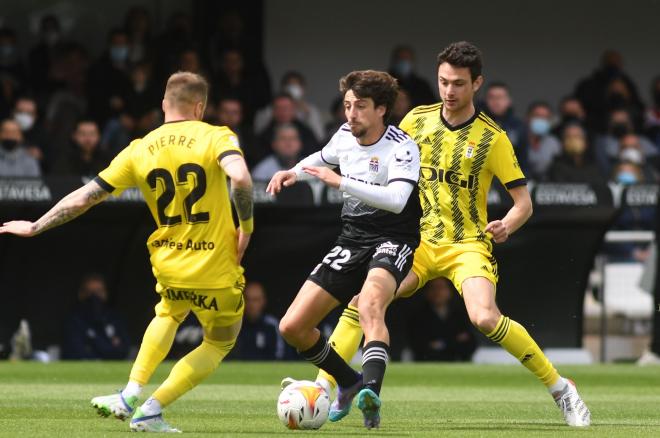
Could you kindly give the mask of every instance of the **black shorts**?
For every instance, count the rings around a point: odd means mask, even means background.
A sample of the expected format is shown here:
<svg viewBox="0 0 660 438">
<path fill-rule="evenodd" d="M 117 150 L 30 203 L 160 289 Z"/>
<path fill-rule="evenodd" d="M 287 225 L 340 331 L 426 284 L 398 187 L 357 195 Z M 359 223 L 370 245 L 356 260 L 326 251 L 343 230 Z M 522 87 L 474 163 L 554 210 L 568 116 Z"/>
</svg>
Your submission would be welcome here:
<svg viewBox="0 0 660 438">
<path fill-rule="evenodd" d="M 336 244 L 310 274 L 308 279 L 320 286 L 344 304 L 348 304 L 352 298 L 360 292 L 370 269 L 375 268 L 384 268 L 394 276 L 397 288 L 403 280 L 413 265 L 413 257 L 417 244 L 398 240 L 385 240 L 371 246 L 363 247 Z"/>
</svg>

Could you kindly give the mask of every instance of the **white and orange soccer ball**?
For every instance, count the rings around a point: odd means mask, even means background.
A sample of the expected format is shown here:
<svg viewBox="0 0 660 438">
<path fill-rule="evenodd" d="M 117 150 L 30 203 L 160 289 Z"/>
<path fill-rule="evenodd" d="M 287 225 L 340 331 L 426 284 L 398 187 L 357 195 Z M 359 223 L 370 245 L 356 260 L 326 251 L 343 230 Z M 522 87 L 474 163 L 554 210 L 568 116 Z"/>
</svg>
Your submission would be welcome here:
<svg viewBox="0 0 660 438">
<path fill-rule="evenodd" d="M 282 423 L 289 429 L 318 429 L 325 423 L 328 417 L 330 402 L 328 395 L 321 387 L 314 382 L 303 380 L 291 384 L 283 389 L 278 399 L 277 412 Z"/>
</svg>

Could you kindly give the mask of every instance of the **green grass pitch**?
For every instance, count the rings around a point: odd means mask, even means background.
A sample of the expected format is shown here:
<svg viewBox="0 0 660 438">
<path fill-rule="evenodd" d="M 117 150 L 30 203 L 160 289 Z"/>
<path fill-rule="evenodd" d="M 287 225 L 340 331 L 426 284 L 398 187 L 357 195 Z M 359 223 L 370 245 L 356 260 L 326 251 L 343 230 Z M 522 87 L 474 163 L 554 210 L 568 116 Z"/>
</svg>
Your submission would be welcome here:
<svg viewBox="0 0 660 438">
<path fill-rule="evenodd" d="M 562 372 L 575 380 L 592 413 L 592 426 L 585 429 L 571 429 L 564 425 L 561 414 L 541 384 L 521 366 L 503 366 L 428 364 L 392 364 L 388 367 L 383 392 L 382 426 L 379 430 L 368 431 L 363 428 L 360 412 L 356 408 L 340 423 L 326 423 L 319 431 L 289 431 L 281 425 L 276 415 L 276 402 L 281 378 L 288 375 L 298 378 L 313 378 L 316 370 L 304 363 L 254 363 L 226 362 L 211 377 L 166 410 L 165 419 L 191 437 L 260 437 L 267 436 L 290 437 L 313 435 L 329 437 L 399 436 L 422 437 L 484 437 L 577 436 L 638 438 L 644 436 L 660 437 L 660 368 L 623 365 L 561 367 Z M 129 433 L 128 422 L 97 417 L 89 403 L 91 397 L 113 392 L 124 384 L 130 368 L 129 362 L 35 363 L 6 363 L 0 363 L 0 437 L 118 437 Z M 152 382 L 161 382 L 173 364 L 168 362 L 160 366 Z M 156 386 L 148 385 L 147 394 Z"/>
</svg>

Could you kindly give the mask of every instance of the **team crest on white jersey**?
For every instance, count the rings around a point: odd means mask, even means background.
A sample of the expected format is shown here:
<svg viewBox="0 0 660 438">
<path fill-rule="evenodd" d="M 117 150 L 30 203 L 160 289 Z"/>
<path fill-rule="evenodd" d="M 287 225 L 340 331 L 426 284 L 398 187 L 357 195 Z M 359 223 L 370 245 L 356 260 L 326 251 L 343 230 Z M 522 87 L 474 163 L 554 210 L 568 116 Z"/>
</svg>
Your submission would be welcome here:
<svg viewBox="0 0 660 438">
<path fill-rule="evenodd" d="M 379 169 L 379 161 L 378 157 L 372 157 L 369 162 L 369 171 L 373 173 L 378 173 Z"/>
</svg>

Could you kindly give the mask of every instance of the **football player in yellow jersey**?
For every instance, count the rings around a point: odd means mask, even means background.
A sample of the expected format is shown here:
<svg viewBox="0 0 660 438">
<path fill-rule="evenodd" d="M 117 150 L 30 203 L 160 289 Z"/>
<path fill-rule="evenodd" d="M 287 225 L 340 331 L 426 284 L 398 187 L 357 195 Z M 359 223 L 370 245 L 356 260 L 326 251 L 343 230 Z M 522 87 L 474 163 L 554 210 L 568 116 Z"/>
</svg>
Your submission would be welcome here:
<svg viewBox="0 0 660 438">
<path fill-rule="evenodd" d="M 240 262 L 253 230 L 252 182 L 235 135 L 230 129 L 201 123 L 207 100 L 208 85 L 205 79 L 193 73 L 179 72 L 169 78 L 162 103 L 166 123 L 140 139 L 131 142 L 97 178 L 65 197 L 36 222 L 16 221 L 5 223 L 0 232 L 29 237 L 74 219 L 112 194 L 116 195 L 128 187 L 139 187 L 158 226 L 147 242 L 160 300 L 155 309 L 156 315 L 147 328 L 127 385 L 120 393 L 92 398 L 92 404 L 100 415 L 125 419 L 132 414 L 131 429 L 152 432 L 179 432 L 162 420 L 162 408 L 170 404 L 210 375 L 232 348 L 239 332 L 242 320 L 244 279 Z M 175 364 L 167 378 L 144 404 L 136 406 L 142 389 L 170 350 L 177 328 L 192 310 L 204 329 L 203 343 Z M 240 222 L 238 230 L 234 228 L 226 178 L 231 180 L 231 194 Z"/>
<path fill-rule="evenodd" d="M 458 42 L 448 46 L 438 56 L 438 85 L 442 103 L 414 108 L 401 122 L 400 128 L 411 136 L 420 147 L 421 167 L 419 185 L 423 215 L 420 222 L 421 242 L 414 256 L 413 268 L 396 292 L 398 297 L 410 296 L 432 278 L 447 277 L 462 295 L 471 322 L 491 340 L 498 343 L 538 377 L 547 388 L 562 411 L 566 423 L 571 426 L 586 426 L 590 424 L 590 412 L 578 393 L 573 382 L 560 376 L 537 344 L 520 324 L 501 314 L 496 304 L 497 263 L 492 255 L 492 242 L 501 243 L 522 226 L 532 214 L 532 202 L 511 144 L 506 135 L 490 118 L 475 109 L 473 98 L 483 82 L 480 50 L 470 43 Z M 337 352 L 347 361 L 355 354 L 362 336 L 356 312 L 357 296 L 344 312 L 330 339 Z M 513 200 L 513 206 L 501 220 L 487 221 L 487 194 L 494 175 L 504 184 Z M 321 371 L 317 379 L 323 384 L 333 383 L 332 377 Z"/>
</svg>

